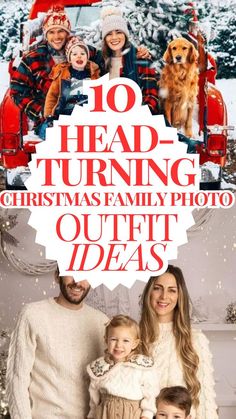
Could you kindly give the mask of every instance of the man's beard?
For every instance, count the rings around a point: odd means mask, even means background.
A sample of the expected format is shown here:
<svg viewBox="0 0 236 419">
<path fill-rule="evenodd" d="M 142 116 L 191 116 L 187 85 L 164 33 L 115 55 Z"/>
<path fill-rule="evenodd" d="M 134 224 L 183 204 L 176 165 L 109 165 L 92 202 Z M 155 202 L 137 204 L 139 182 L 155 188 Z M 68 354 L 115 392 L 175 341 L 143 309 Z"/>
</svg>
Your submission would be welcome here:
<svg viewBox="0 0 236 419">
<path fill-rule="evenodd" d="M 60 277 L 59 282 L 60 290 L 65 299 L 69 302 L 73 304 L 78 305 L 82 302 L 87 295 L 90 289 L 90 287 L 86 288 L 82 287 L 82 286 L 75 282 L 70 283 L 72 284 L 65 285 L 63 281 L 63 277 Z M 83 292 L 78 295 L 79 296 L 74 295 L 70 295 L 70 289 L 73 290 L 80 290 Z"/>
</svg>

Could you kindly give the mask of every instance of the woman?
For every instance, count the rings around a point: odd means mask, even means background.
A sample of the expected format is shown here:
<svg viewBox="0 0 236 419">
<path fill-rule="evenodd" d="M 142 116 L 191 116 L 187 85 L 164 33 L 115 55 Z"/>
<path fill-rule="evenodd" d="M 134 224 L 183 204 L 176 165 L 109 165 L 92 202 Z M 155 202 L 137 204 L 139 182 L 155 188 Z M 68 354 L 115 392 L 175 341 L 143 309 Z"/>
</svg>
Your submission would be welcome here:
<svg viewBox="0 0 236 419">
<path fill-rule="evenodd" d="M 118 8 L 105 8 L 102 13 L 102 51 L 106 69 L 110 75 L 110 79 L 121 76 L 129 78 L 136 82 L 141 87 L 143 99 L 143 104 L 147 104 L 153 114 L 159 113 L 159 105 L 157 83 L 157 75 L 154 68 L 150 68 L 150 61 L 141 60 L 137 61 L 137 50 L 129 41 L 129 33 L 127 25 Z"/>
<path fill-rule="evenodd" d="M 192 413 L 192 419 L 218 419 L 217 408 L 215 401 L 214 382 L 213 376 L 212 357 L 208 347 L 208 342 L 204 334 L 198 330 L 191 329 L 189 309 L 189 297 L 182 271 L 177 267 L 169 265 L 167 271 L 163 274 L 159 276 L 150 278 L 144 290 L 142 298 L 142 312 L 140 324 L 144 353 L 152 355 L 160 374 L 160 388 L 176 385 L 185 385 L 189 391 L 193 401 L 194 410 Z"/>
</svg>

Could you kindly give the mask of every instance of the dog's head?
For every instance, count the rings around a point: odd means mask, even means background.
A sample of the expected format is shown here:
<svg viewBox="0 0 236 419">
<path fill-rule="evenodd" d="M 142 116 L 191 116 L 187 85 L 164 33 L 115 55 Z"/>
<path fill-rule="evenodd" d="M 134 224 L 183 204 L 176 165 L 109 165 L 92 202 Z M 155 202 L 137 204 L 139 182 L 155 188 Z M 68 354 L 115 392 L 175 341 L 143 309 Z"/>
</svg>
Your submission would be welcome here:
<svg viewBox="0 0 236 419">
<path fill-rule="evenodd" d="M 171 41 L 166 50 L 163 57 L 164 61 L 168 64 L 174 63 L 175 64 L 179 64 L 192 63 L 196 62 L 198 55 L 198 53 L 196 49 L 193 44 L 186 39 L 184 38 L 178 38 Z"/>
</svg>

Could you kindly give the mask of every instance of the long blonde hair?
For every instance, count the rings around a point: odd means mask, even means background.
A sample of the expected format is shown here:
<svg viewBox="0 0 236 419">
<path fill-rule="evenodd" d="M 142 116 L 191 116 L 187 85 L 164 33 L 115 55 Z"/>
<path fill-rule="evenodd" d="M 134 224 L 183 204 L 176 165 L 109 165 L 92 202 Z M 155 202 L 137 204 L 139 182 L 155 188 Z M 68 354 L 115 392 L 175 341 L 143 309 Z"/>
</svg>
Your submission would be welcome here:
<svg viewBox="0 0 236 419">
<path fill-rule="evenodd" d="M 195 407 L 199 406 L 199 401 L 200 383 L 197 377 L 199 358 L 193 346 L 191 328 L 190 318 L 189 295 L 181 269 L 172 265 L 169 265 L 166 273 L 170 273 L 175 277 L 178 289 L 178 300 L 174 310 L 173 323 L 173 333 L 175 337 L 176 349 L 182 364 L 184 380 L 189 391 Z M 144 354 L 149 354 L 151 344 L 155 342 L 158 338 L 159 331 L 158 324 L 158 317 L 154 310 L 151 306 L 150 301 L 151 294 L 153 290 L 155 282 L 158 276 L 150 278 L 143 291 L 141 304 L 142 306 L 142 310 L 140 326 L 143 349 Z"/>
</svg>

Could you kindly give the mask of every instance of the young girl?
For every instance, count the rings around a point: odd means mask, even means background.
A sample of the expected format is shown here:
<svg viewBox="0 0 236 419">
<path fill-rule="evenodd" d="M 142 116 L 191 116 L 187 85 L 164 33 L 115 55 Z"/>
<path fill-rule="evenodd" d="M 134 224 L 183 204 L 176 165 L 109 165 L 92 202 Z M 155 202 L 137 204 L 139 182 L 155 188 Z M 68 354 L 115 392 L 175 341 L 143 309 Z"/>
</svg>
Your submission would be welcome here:
<svg viewBox="0 0 236 419">
<path fill-rule="evenodd" d="M 140 327 L 144 353 L 151 353 L 160 374 L 160 387 L 180 385 L 188 389 L 193 402 L 192 419 L 218 419 L 217 408 L 215 401 L 214 381 L 213 377 L 212 356 L 210 352 L 207 339 L 201 331 L 192 329 L 190 321 L 189 306 L 189 297 L 182 271 L 177 267 L 169 265 L 167 271 L 162 275 L 150 278 L 144 290 L 142 298 L 142 313 Z"/>
<path fill-rule="evenodd" d="M 158 376 L 152 358 L 145 356 L 140 353 L 140 332 L 138 324 L 128 316 L 121 315 L 117 315 L 108 323 L 105 329 L 105 340 L 107 347 L 104 357 L 99 358 L 90 364 L 87 368 L 91 381 L 89 389 L 90 395 L 90 410 L 88 418 L 99 419 L 152 419 L 156 412 L 155 399 L 159 392 Z"/>
<path fill-rule="evenodd" d="M 157 82 L 157 75 L 154 68 L 150 67 L 151 61 L 137 60 L 137 50 L 129 41 L 129 32 L 126 22 L 123 18 L 119 9 L 113 7 L 102 10 L 102 50 L 106 71 L 108 71 L 111 79 L 118 77 L 124 77 L 129 78 L 136 82 L 139 85 L 142 92 L 143 100 L 143 104 L 147 104 L 153 114 L 159 113 L 159 104 Z"/>
<path fill-rule="evenodd" d="M 89 61 L 89 50 L 87 46 L 80 37 L 72 36 L 65 45 L 65 52 L 68 62 L 56 65 L 51 72 L 50 76 L 53 80 L 46 97 L 44 112 L 44 118 L 59 116 L 59 114 L 71 114 L 75 104 L 82 105 L 87 102 L 87 96 L 83 95 L 83 80 L 88 79 L 97 79 L 100 74 L 99 68 L 96 63 Z"/>
</svg>

